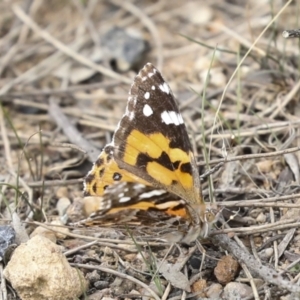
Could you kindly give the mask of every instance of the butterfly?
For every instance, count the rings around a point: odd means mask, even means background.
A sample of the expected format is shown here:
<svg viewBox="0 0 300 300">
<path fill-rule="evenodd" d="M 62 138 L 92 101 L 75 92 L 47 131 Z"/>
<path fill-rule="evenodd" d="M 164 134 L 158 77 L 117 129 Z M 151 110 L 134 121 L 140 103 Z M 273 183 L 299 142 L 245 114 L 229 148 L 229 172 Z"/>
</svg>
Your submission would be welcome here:
<svg viewBox="0 0 300 300">
<path fill-rule="evenodd" d="M 136 76 L 131 87 L 125 113 L 121 119 L 114 133 L 111 143 L 105 146 L 85 179 L 84 186 L 84 197 L 96 200 L 96 211 L 92 213 L 86 223 L 100 223 L 110 222 L 110 224 L 135 222 L 139 224 L 147 223 L 148 227 L 156 228 L 165 224 L 176 224 L 164 237 L 167 241 L 189 243 L 195 240 L 200 236 L 206 237 L 216 218 L 215 211 L 206 204 L 203 199 L 200 178 L 184 121 L 177 105 L 173 93 L 161 74 L 151 63 L 147 63 Z"/>
</svg>

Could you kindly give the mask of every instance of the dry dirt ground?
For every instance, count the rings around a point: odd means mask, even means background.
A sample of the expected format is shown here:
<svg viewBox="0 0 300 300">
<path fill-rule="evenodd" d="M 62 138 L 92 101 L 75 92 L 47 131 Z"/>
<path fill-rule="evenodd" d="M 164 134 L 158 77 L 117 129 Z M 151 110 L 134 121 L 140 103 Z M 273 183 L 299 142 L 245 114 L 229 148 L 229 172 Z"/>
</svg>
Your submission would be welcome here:
<svg viewBox="0 0 300 300">
<path fill-rule="evenodd" d="M 284 39 L 282 32 L 287 29 L 297 29 L 300 2 L 294 1 L 215 1 L 119 1 L 67 0 L 0 1 L 0 97 L 1 225 L 11 225 L 11 212 L 15 211 L 24 224 L 28 235 L 58 218 L 69 230 L 65 236 L 52 237 L 55 242 L 63 247 L 69 262 L 83 271 L 89 287 L 80 299 L 140 299 L 142 294 L 157 299 L 285 299 L 298 299 L 300 294 L 298 270 L 300 257 L 298 241 L 300 208 L 299 134 L 300 122 L 299 39 Z M 206 254 L 204 259 L 199 244 L 185 245 L 172 245 L 157 241 L 148 244 L 134 232 L 134 237 L 126 236 L 116 228 L 109 230 L 94 226 L 86 228 L 69 225 L 86 217 L 82 211 L 83 180 L 104 145 L 110 141 L 115 128 L 125 110 L 129 88 L 135 75 L 149 61 L 161 71 L 175 94 L 189 134 L 199 167 L 205 201 L 215 202 L 220 212 L 219 220 L 209 237 L 201 242 Z M 2 277 L 2 299 L 19 299 L 7 280 L 5 290 Z M 10 258 L 6 258 L 1 271 Z"/>
</svg>

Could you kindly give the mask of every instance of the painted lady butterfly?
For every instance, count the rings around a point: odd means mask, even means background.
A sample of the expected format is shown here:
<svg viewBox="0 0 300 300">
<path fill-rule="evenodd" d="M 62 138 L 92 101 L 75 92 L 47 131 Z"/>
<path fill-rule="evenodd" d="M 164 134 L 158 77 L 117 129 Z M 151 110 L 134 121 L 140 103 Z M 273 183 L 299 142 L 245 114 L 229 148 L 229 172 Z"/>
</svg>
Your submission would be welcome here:
<svg viewBox="0 0 300 300">
<path fill-rule="evenodd" d="M 135 78 L 131 88 L 125 113 L 118 125 L 111 143 L 105 146 L 91 170 L 85 179 L 84 196 L 96 199 L 99 204 L 97 212 L 92 214 L 87 222 L 100 224 L 109 221 L 113 223 L 127 223 L 133 220 L 139 221 L 147 219 L 148 226 L 153 227 L 159 222 L 176 221 L 177 227 L 164 236 L 168 241 L 189 243 L 201 236 L 207 236 L 210 226 L 215 220 L 215 213 L 203 200 L 198 170 L 185 125 L 172 92 L 160 73 L 152 64 L 148 62 Z M 185 227 L 181 225 L 184 221 Z"/>
</svg>

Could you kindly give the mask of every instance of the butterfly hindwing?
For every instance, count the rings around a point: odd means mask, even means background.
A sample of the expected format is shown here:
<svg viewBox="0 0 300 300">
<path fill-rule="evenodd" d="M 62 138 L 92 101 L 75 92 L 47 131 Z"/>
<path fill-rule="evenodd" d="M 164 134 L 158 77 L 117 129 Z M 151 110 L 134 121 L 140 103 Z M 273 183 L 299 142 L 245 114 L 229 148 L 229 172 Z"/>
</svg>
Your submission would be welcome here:
<svg viewBox="0 0 300 300">
<path fill-rule="evenodd" d="M 125 210 L 148 211 L 148 210 L 165 212 L 168 216 L 179 216 L 186 218 L 185 202 L 176 196 L 169 193 L 164 190 L 153 189 L 153 188 L 142 184 L 123 182 L 124 183 L 114 184 L 107 188 L 104 194 L 101 198 L 98 211 L 90 216 L 92 218 L 102 220 L 104 215 L 115 214 L 120 218 L 125 219 L 126 215 L 122 214 L 121 216 L 117 215 L 120 212 L 124 212 Z M 120 223 L 124 222 L 124 219 L 117 222 Z"/>
<path fill-rule="evenodd" d="M 84 184 L 84 196 L 102 196 L 107 188 L 118 183 L 125 182 L 134 182 L 143 184 L 147 184 L 147 182 L 131 173 L 119 168 L 113 156 L 114 147 L 110 143 L 104 147 L 98 158 L 94 164 L 92 170 L 88 174 L 85 179 Z"/>
</svg>

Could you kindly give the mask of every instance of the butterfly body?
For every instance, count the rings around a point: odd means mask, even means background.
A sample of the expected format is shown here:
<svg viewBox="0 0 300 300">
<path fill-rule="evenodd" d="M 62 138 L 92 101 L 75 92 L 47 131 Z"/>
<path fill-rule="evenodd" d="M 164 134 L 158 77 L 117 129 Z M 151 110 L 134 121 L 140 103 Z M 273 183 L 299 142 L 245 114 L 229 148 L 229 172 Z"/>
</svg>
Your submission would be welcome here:
<svg viewBox="0 0 300 300">
<path fill-rule="evenodd" d="M 91 216 L 92 219 L 98 218 L 103 219 L 115 215 L 116 222 L 124 220 L 128 221 L 128 215 L 134 215 L 152 213 L 151 218 L 155 225 L 154 211 L 158 215 L 183 220 L 187 223 L 183 233 L 175 231 L 165 238 L 169 240 L 189 242 L 195 240 L 199 235 L 206 236 L 210 226 L 214 221 L 214 214 L 206 205 L 202 196 L 200 178 L 185 125 L 171 90 L 160 73 L 152 64 L 148 62 L 135 78 L 131 88 L 125 113 L 118 125 L 111 143 L 104 148 L 85 181 L 85 196 L 97 197 L 100 203 L 98 211 Z M 132 189 L 139 185 L 150 190 L 140 194 L 129 193 L 128 185 Z M 169 198 L 158 198 L 160 191 L 165 191 L 174 195 Z M 112 193 L 117 189 L 118 198 L 113 198 Z"/>
</svg>

